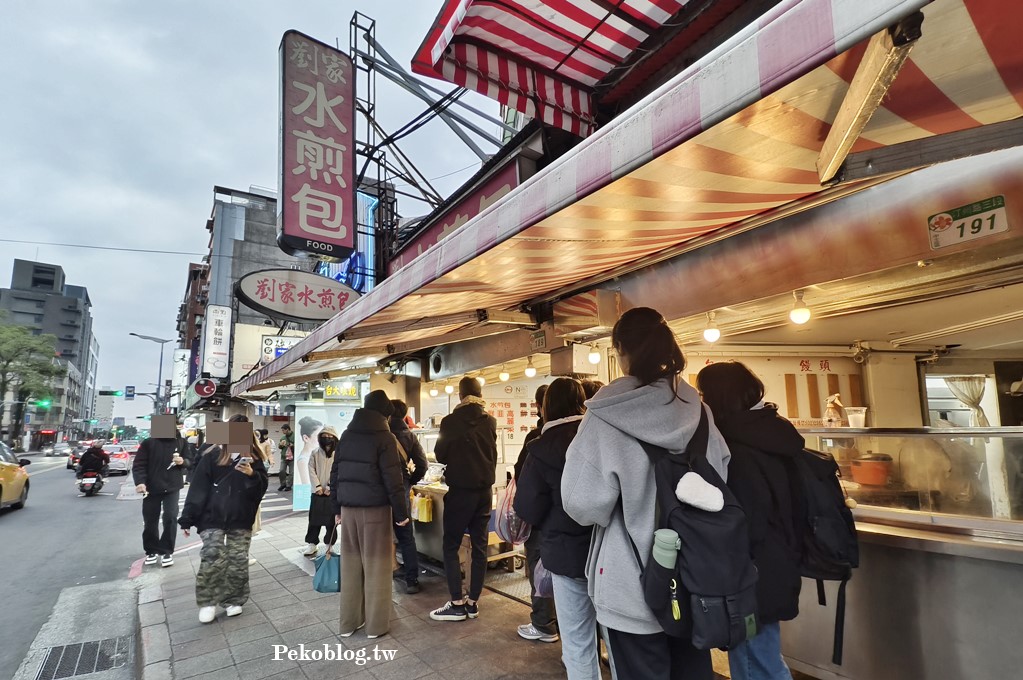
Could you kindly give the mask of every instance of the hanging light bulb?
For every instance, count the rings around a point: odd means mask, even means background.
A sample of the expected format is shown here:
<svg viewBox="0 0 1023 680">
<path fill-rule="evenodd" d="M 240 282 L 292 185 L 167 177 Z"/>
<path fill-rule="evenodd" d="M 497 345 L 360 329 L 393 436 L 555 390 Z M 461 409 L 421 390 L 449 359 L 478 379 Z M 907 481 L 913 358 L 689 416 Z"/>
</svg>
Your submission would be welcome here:
<svg viewBox="0 0 1023 680">
<path fill-rule="evenodd" d="M 445 393 L 450 395 L 454 392 L 454 388 L 452 385 L 448 384 L 449 385 L 445 385 L 444 389 Z"/>
<path fill-rule="evenodd" d="M 429 390 L 429 395 L 432 397 L 437 397 L 439 393 L 438 389 L 435 387 L 431 387 Z"/>
<path fill-rule="evenodd" d="M 498 377 L 501 382 L 506 382 L 510 379 L 510 375 L 503 364 L 501 370 Z"/>
<path fill-rule="evenodd" d="M 721 333 L 715 322 L 715 311 L 711 311 L 707 313 L 707 325 L 703 332 L 703 336 L 706 341 L 712 343 L 720 339 Z"/>
<path fill-rule="evenodd" d="M 806 305 L 803 300 L 803 295 L 804 291 L 801 289 L 793 291 L 794 303 L 789 315 L 790 320 L 794 323 L 799 325 L 807 323 L 812 315 L 811 311 Z"/>
<path fill-rule="evenodd" d="M 524 373 L 527 378 L 532 378 L 536 376 L 537 372 L 536 368 L 532 365 L 532 357 L 530 356 L 527 361 L 527 367 L 525 368 Z"/>
<path fill-rule="evenodd" d="M 485 377 L 482 375 L 480 375 L 476 377 L 477 382 L 479 383 L 481 387 L 485 385 L 486 381 Z"/>
<path fill-rule="evenodd" d="M 597 348 L 595 344 L 591 344 L 590 351 L 588 355 L 588 362 L 595 365 L 600 363 L 602 358 L 600 352 Z"/>
</svg>

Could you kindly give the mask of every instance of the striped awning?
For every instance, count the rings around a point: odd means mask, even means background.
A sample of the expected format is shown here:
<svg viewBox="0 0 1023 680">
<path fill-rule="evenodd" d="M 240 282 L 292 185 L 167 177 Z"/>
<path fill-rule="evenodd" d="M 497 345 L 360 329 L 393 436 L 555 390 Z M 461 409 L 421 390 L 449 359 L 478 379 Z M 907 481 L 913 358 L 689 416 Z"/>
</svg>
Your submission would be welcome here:
<svg viewBox="0 0 1023 680">
<path fill-rule="evenodd" d="M 719 238 L 868 187 L 864 183 L 823 190 L 816 169 L 817 158 L 870 36 L 919 9 L 924 11 L 923 35 L 884 100 L 853 147 L 855 152 L 1023 117 L 1023 57 L 1014 28 L 1023 22 L 1023 4 L 1006 5 L 999 0 L 903 0 L 803 0 L 788 3 L 682 74 L 473 219 L 312 334 L 293 350 L 235 387 L 235 393 L 285 380 L 295 381 L 335 368 L 338 362 L 300 360 L 314 350 L 380 346 L 373 338 L 335 341 L 348 329 L 445 315 L 478 308 L 509 309 L 560 290 L 580 289 L 619 268 L 652 258 L 701 237 Z M 454 329 L 416 329 L 387 340 L 438 337 Z"/>
<path fill-rule="evenodd" d="M 422 75 L 438 77 L 486 95 L 533 118 L 585 137 L 594 130 L 592 93 L 594 86 L 628 59 L 638 47 L 686 5 L 690 0 L 483 0 L 446 0 L 437 20 L 413 59 L 412 70 Z"/>
</svg>

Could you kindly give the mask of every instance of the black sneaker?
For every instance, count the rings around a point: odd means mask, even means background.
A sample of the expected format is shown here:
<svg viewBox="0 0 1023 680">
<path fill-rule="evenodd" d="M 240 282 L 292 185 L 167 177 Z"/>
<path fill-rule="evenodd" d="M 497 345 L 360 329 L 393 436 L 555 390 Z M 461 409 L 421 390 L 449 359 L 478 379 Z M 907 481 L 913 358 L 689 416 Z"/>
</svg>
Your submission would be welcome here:
<svg viewBox="0 0 1023 680">
<path fill-rule="evenodd" d="M 419 593 L 421 589 L 418 581 L 406 583 L 406 594 L 414 594 Z"/>
<path fill-rule="evenodd" d="M 466 600 L 465 607 L 468 618 L 473 619 L 478 618 L 479 612 L 478 601 L 474 603 L 470 603 Z"/>
<path fill-rule="evenodd" d="M 443 607 L 430 612 L 430 618 L 439 621 L 464 621 L 468 616 L 465 604 L 453 604 L 450 600 Z"/>
<path fill-rule="evenodd" d="M 147 554 L 144 563 L 146 565 L 155 565 L 159 560 L 159 556 L 156 554 Z"/>
</svg>

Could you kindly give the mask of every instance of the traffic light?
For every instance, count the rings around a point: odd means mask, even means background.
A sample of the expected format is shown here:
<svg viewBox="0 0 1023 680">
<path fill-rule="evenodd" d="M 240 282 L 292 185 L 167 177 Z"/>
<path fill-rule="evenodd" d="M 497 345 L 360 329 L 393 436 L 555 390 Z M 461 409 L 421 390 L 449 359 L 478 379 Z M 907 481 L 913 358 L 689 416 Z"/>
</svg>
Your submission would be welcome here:
<svg viewBox="0 0 1023 680">
<path fill-rule="evenodd" d="M 98 424 L 100 420 L 96 419 L 90 419 L 88 422 L 91 424 Z"/>
<path fill-rule="evenodd" d="M 99 393 L 100 396 L 115 396 L 119 397 L 124 395 L 124 392 L 121 390 L 100 390 Z"/>
<path fill-rule="evenodd" d="M 50 408 L 52 404 L 52 399 L 39 399 L 37 400 L 29 400 L 27 404 L 35 406 L 38 409 L 46 410 Z"/>
</svg>

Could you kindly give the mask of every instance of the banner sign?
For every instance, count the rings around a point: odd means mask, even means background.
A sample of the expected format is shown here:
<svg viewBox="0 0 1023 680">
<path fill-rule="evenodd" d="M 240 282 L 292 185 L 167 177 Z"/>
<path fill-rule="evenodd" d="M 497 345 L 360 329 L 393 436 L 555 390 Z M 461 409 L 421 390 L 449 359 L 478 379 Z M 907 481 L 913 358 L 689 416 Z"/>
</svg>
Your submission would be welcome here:
<svg viewBox="0 0 1023 680">
<path fill-rule="evenodd" d="M 260 363 L 264 365 L 268 364 L 283 354 L 289 349 L 299 343 L 304 337 L 269 335 L 263 335 L 261 339 L 261 356 Z"/>
<path fill-rule="evenodd" d="M 290 269 L 270 269 L 250 273 L 242 277 L 236 285 L 236 295 L 243 304 L 270 317 L 298 322 L 323 321 L 329 319 L 359 298 L 359 294 L 351 288 L 339 282 L 313 272 Z"/>
<path fill-rule="evenodd" d="M 229 374 L 229 363 L 232 320 L 232 307 L 217 305 L 208 305 L 205 317 L 203 331 L 203 350 L 201 371 L 213 378 L 227 378 Z"/>
<path fill-rule="evenodd" d="M 283 35 L 279 51 L 281 74 L 278 216 L 278 246 L 290 255 L 312 254 L 319 258 L 337 261 L 348 257 L 355 248 L 355 107 L 353 66 L 349 56 L 293 29 Z"/>
</svg>

